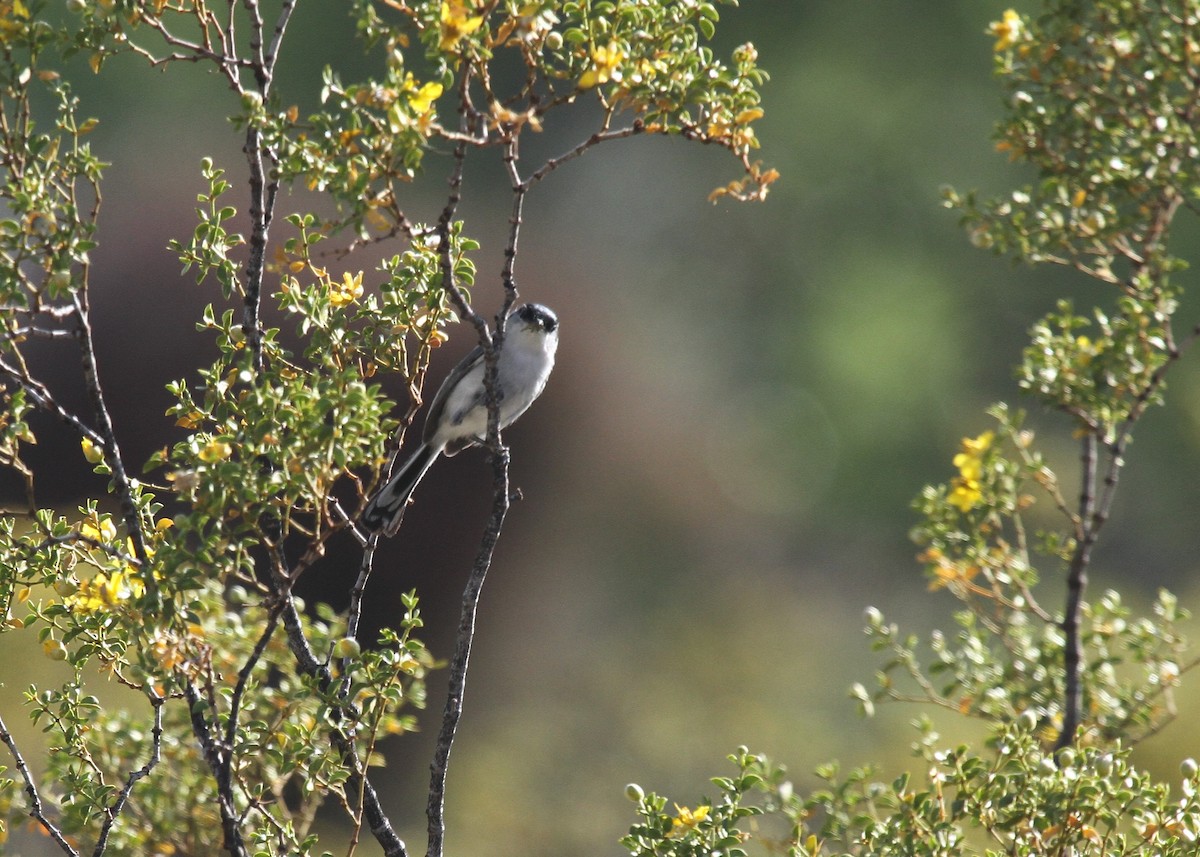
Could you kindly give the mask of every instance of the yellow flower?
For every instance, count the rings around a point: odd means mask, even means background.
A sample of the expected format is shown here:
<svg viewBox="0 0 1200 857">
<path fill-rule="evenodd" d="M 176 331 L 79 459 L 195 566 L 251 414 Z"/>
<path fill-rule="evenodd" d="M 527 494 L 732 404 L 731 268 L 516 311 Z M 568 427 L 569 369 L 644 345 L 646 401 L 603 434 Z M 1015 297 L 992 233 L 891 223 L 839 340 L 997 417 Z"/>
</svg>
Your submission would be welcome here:
<svg viewBox="0 0 1200 857">
<path fill-rule="evenodd" d="M 409 103 L 417 113 L 424 114 L 430 111 L 435 101 L 442 95 L 444 88 L 442 84 L 437 82 L 429 82 L 422 85 L 409 99 Z"/>
<path fill-rule="evenodd" d="M 1076 338 L 1076 346 L 1078 350 L 1078 363 L 1082 366 L 1086 367 L 1090 364 L 1093 358 L 1100 354 L 1102 350 L 1102 346 L 1094 343 L 1086 336 L 1080 336 Z"/>
<path fill-rule="evenodd" d="M 95 514 L 91 514 L 85 520 L 80 523 L 79 529 L 81 536 L 99 543 L 109 543 L 116 539 L 117 530 L 110 517 L 106 516 L 102 519 L 98 518 Z"/>
<path fill-rule="evenodd" d="M 997 52 L 1006 50 L 1013 46 L 1022 36 L 1023 24 L 1021 17 L 1014 9 L 1008 9 L 1003 14 L 1002 19 L 991 24 L 987 32 L 997 39 L 993 49 Z"/>
<path fill-rule="evenodd" d="M 94 612 L 115 606 L 125 601 L 142 597 L 145 592 L 145 586 L 139 578 L 129 572 L 117 570 L 107 574 L 102 572 L 81 583 L 79 589 L 65 601 L 68 607 L 78 612 Z"/>
<path fill-rule="evenodd" d="M 991 446 L 994 440 L 994 432 L 987 431 L 974 438 L 964 438 L 961 442 L 960 451 L 953 459 L 953 465 L 959 469 L 959 476 L 952 481 L 952 487 L 947 499 L 949 503 L 957 507 L 964 513 L 975 507 L 982 498 L 980 482 L 983 472 L 982 456 Z"/>
<path fill-rule="evenodd" d="M 453 51 L 462 38 L 478 30 L 482 25 L 485 16 L 470 14 L 475 11 L 473 3 L 468 0 L 443 0 L 440 13 L 441 29 L 441 38 L 438 47 L 443 51 Z"/>
<path fill-rule="evenodd" d="M 694 811 L 676 804 L 677 817 L 672 820 L 672 828 L 669 835 L 683 835 L 694 828 L 708 817 L 711 807 L 706 805 L 699 806 Z"/>
<path fill-rule="evenodd" d="M 957 507 L 964 513 L 975 507 L 983 497 L 978 481 L 960 477 L 953 480 L 952 489 L 947 499 L 953 505 Z"/>
<path fill-rule="evenodd" d="M 978 480 L 982 471 L 982 463 L 977 456 L 966 453 L 959 453 L 954 457 L 953 462 L 955 466 L 959 469 L 961 477 L 965 480 L 974 481 Z"/>
<path fill-rule="evenodd" d="M 103 461 L 103 452 L 89 439 L 85 437 L 80 442 L 82 452 L 85 458 L 89 463 L 98 464 Z"/>
<path fill-rule="evenodd" d="M 990 448 L 994 440 L 994 432 L 990 431 L 986 431 L 974 439 L 968 438 L 964 438 L 961 443 L 963 452 L 979 454 Z"/>
<path fill-rule="evenodd" d="M 228 443 L 215 438 L 208 441 L 198 454 L 200 460 L 207 463 L 214 463 L 221 460 L 227 459 L 232 453 L 232 446 Z"/>
<path fill-rule="evenodd" d="M 582 74 L 579 80 L 579 88 L 585 90 L 593 88 L 610 80 L 620 80 L 620 73 L 615 70 L 624 58 L 624 54 L 615 44 L 611 43 L 607 46 L 598 46 L 593 48 L 590 55 L 591 67 Z"/>
<path fill-rule="evenodd" d="M 363 293 L 363 272 L 359 271 L 356 275 L 352 275 L 348 272 L 344 273 L 340 284 L 331 283 L 331 290 L 329 300 L 332 305 L 338 307 L 346 306 L 361 297 Z"/>
</svg>

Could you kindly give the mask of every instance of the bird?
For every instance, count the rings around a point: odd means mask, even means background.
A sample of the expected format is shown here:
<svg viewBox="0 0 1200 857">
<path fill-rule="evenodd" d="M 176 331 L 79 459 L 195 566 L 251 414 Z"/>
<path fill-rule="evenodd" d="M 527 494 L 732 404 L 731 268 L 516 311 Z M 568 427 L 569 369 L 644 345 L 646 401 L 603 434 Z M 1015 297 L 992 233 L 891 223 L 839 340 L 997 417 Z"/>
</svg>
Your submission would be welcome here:
<svg viewBox="0 0 1200 857">
<path fill-rule="evenodd" d="M 393 536 L 399 528 L 408 502 L 415 488 L 440 455 L 450 456 L 484 441 L 488 426 L 487 394 L 484 381 L 485 372 L 484 349 L 478 345 L 458 363 L 442 384 L 432 402 L 425 422 L 421 445 L 366 505 L 359 521 L 368 532 Z M 558 342 L 559 321 L 554 312 L 539 303 L 525 303 L 510 314 L 504 338 L 498 354 L 497 377 L 500 428 L 504 429 L 524 413 L 542 392 L 553 368 Z"/>
</svg>

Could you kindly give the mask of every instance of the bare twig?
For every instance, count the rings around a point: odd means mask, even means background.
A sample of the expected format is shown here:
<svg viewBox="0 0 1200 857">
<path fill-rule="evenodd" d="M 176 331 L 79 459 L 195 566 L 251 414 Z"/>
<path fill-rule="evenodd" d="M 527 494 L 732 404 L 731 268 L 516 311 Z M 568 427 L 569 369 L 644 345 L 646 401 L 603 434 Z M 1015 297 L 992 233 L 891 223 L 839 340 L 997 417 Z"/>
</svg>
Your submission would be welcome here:
<svg viewBox="0 0 1200 857">
<path fill-rule="evenodd" d="M 142 566 L 146 565 L 149 554 L 140 516 L 137 510 L 132 483 L 126 472 L 104 393 L 99 378 L 90 318 L 90 311 L 86 284 L 74 294 L 77 321 L 76 334 L 78 339 L 85 383 L 97 424 L 97 432 L 104 441 L 100 446 L 105 456 L 105 461 L 112 470 L 114 483 L 127 533 L 133 545 L 134 554 Z M 152 592 L 157 589 L 157 583 L 151 574 L 144 575 L 146 588 Z"/>
<path fill-rule="evenodd" d="M 605 129 L 595 133 L 564 154 L 548 160 L 521 182 L 526 189 L 546 178 L 549 174 L 568 162 L 582 155 L 598 144 L 612 140 L 621 139 L 643 133 L 645 129 L 643 123 L 639 120 L 635 120 L 632 125 L 614 130 Z"/>
<path fill-rule="evenodd" d="M 24 783 L 25 789 L 30 801 L 30 816 L 36 820 L 64 853 L 75 857 L 79 857 L 78 853 L 70 844 L 59 829 L 45 814 L 39 792 L 28 767 L 2 717 L 0 717 L 0 740 L 8 749 L 13 758 L 18 771 Z"/>
<path fill-rule="evenodd" d="M 136 783 L 149 775 L 159 762 L 163 732 L 162 711 L 166 698 L 150 690 L 149 700 L 154 710 L 154 722 L 151 733 L 152 744 L 150 757 L 142 767 L 130 773 L 124 786 L 111 806 L 106 809 L 106 817 L 93 852 L 93 857 L 101 857 L 104 853 L 112 827 L 120 815 Z"/>
<path fill-rule="evenodd" d="M 5 360 L 0 359 L 0 371 L 20 386 L 38 407 L 56 417 L 79 432 L 82 437 L 89 440 L 98 447 L 103 448 L 106 441 L 104 437 L 85 423 L 77 416 L 64 408 L 54 397 L 50 390 L 42 383 L 34 379 L 26 372 L 14 366 Z"/>
<path fill-rule="evenodd" d="M 239 815 L 236 808 L 229 759 L 231 748 L 222 744 L 214 735 L 214 728 L 205 717 L 205 710 L 212 710 L 211 703 L 202 698 L 194 683 L 189 682 L 185 689 L 185 696 L 191 715 L 192 730 L 200 745 L 206 762 L 215 779 L 217 787 L 217 802 L 222 822 L 223 842 L 222 847 L 234 857 L 247 857 L 248 853 L 241 831 Z"/>
<path fill-rule="evenodd" d="M 1077 541 L 1069 567 L 1067 581 L 1068 591 L 1062 626 L 1065 637 L 1064 649 L 1065 693 L 1062 729 L 1056 742 L 1056 749 L 1071 745 L 1081 720 L 1083 659 L 1080 632 L 1083 596 L 1088 582 L 1087 572 L 1098 529 L 1094 516 L 1096 496 L 1097 438 L 1095 432 L 1088 432 L 1082 440 L 1081 464 L 1083 477 L 1079 505 Z"/>
</svg>

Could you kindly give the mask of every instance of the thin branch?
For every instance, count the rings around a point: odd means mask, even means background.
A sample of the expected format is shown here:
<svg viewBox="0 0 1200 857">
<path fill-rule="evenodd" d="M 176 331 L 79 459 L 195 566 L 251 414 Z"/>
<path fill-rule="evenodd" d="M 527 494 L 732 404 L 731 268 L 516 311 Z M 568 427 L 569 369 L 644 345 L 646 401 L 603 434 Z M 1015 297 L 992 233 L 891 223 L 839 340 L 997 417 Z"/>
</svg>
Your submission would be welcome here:
<svg viewBox="0 0 1200 857">
<path fill-rule="evenodd" d="M 1080 534 L 1069 567 L 1067 583 L 1068 591 L 1062 626 L 1065 637 L 1064 649 L 1065 693 L 1062 729 L 1056 741 L 1056 750 L 1073 744 L 1076 731 L 1081 721 L 1083 656 L 1080 635 L 1083 596 L 1088 582 L 1087 572 L 1097 533 L 1095 514 L 1097 455 L 1097 438 L 1095 432 L 1088 432 L 1082 440 L 1081 464 L 1083 477 L 1079 505 Z"/>
<path fill-rule="evenodd" d="M 266 625 L 249 657 L 239 670 L 238 679 L 231 694 L 224 741 L 230 752 L 226 755 L 224 762 L 227 768 L 232 766 L 232 752 L 238 731 L 242 700 L 251 675 L 259 662 L 278 624 L 282 607 L 274 604 L 268 614 Z"/>
<path fill-rule="evenodd" d="M 332 743 L 341 755 L 347 771 L 347 791 L 362 794 L 363 812 L 373 835 L 382 848 L 386 857 L 408 857 L 406 846 L 395 832 L 364 769 L 360 766 L 354 741 L 336 726 L 331 726 L 329 730 Z M 327 667 L 315 656 L 305 636 L 299 615 L 295 609 L 293 600 L 289 597 L 283 603 L 282 618 L 290 649 L 301 671 L 317 680 L 322 692 L 333 686 L 334 680 Z M 334 708 L 333 713 L 351 722 L 356 722 L 360 713 L 352 703 L 345 703 Z"/>
<path fill-rule="evenodd" d="M 264 58 L 265 66 L 268 70 L 269 80 L 273 75 L 274 69 L 284 34 L 296 5 L 297 0 L 284 0 L 273 33 L 271 42 Z"/>
<path fill-rule="evenodd" d="M 241 832 L 228 760 L 231 748 L 222 745 L 213 737 L 213 731 L 203 712 L 212 706 L 201 697 L 194 684 L 189 682 L 185 690 L 185 696 L 191 715 L 192 730 L 200 744 L 203 754 L 217 785 L 217 802 L 222 822 L 223 840 L 222 847 L 234 857 L 248 857 L 248 852 Z"/>
<path fill-rule="evenodd" d="M 510 504 L 509 451 L 500 437 L 499 414 L 500 395 L 497 365 L 500 350 L 504 345 L 506 317 L 517 292 L 511 274 L 516 258 L 516 243 L 521 224 L 521 203 L 529 186 L 516 175 L 516 139 L 511 138 L 505 146 L 505 162 L 514 183 L 514 209 L 510 222 L 509 244 L 504 266 L 504 304 L 496 319 L 496 328 L 489 336 L 485 321 L 471 310 L 454 280 L 454 265 L 450 256 L 450 229 L 461 194 L 463 162 L 468 145 L 465 139 L 455 146 L 455 166 L 450 175 L 450 195 L 438 223 L 441 245 L 443 282 L 463 314 L 474 323 L 484 355 L 484 384 L 487 406 L 487 446 L 492 453 L 493 493 L 492 512 L 485 527 L 463 594 L 454 655 L 451 659 L 445 705 L 430 768 L 430 789 L 426 806 L 427 857 L 442 857 L 445 840 L 445 786 L 450 764 L 450 754 L 462 715 L 479 601 Z M 468 132 L 468 105 L 465 81 L 461 106 L 463 134 Z"/>
<path fill-rule="evenodd" d="M 46 386 L 0 358 L 0 371 L 19 385 L 39 408 L 55 416 L 78 431 L 82 437 L 89 440 L 101 449 L 106 442 L 105 438 L 86 424 L 78 417 L 60 405 Z"/>
<path fill-rule="evenodd" d="M 31 773 L 2 717 L 0 717 L 0 740 L 8 749 L 13 758 L 30 800 L 30 816 L 40 823 L 49 835 L 63 852 L 74 857 L 79 857 L 78 853 L 68 842 L 58 827 L 47 818 L 44 812 L 39 793 Z"/>
<path fill-rule="evenodd" d="M 509 455 L 506 448 L 501 447 L 492 452 L 494 498 L 492 512 L 484 532 L 463 596 L 455 651 L 449 666 L 448 693 L 431 768 L 431 777 L 427 808 L 428 826 L 428 847 L 426 857 L 442 857 L 444 841 L 444 804 L 446 780 L 450 754 L 463 709 L 470 655 L 475 632 L 477 611 L 482 590 L 510 503 L 508 472 Z"/>
<path fill-rule="evenodd" d="M 375 551 L 379 538 L 378 533 L 373 533 L 367 538 L 360 564 L 360 568 L 351 592 L 347 622 L 346 636 L 356 640 L 361 616 L 362 602 L 373 567 Z M 350 671 L 345 669 L 338 695 L 343 698 L 348 694 L 352 677 Z M 351 528 L 357 533 L 357 527 L 351 522 Z"/>
<path fill-rule="evenodd" d="M 518 249 L 520 229 L 523 221 L 523 204 L 529 187 L 521 180 L 517 164 L 519 157 L 519 129 L 513 131 L 504 146 L 504 162 L 509 175 L 513 196 L 512 210 L 509 221 L 509 236 L 505 251 L 505 260 L 502 272 L 502 281 L 506 294 L 504 307 L 500 315 L 506 318 L 511 304 L 515 301 L 516 289 L 514 268 Z"/>
<path fill-rule="evenodd" d="M 154 710 L 154 722 L 151 733 L 152 737 L 151 756 L 142 767 L 130 773 L 124 786 L 111 806 L 106 809 L 106 818 L 93 852 L 93 857 L 101 857 L 104 853 L 111 830 L 123 810 L 136 783 L 150 774 L 160 761 L 163 731 L 162 720 L 162 708 L 167 698 L 151 691 L 149 699 Z"/>
<path fill-rule="evenodd" d="M 149 556 L 145 535 L 137 509 L 132 482 L 126 472 L 104 393 L 100 382 L 91 325 L 88 292 L 85 275 L 85 284 L 74 296 L 77 312 L 77 333 L 85 383 L 97 424 L 97 431 L 103 439 L 102 449 L 106 463 L 112 469 L 114 483 L 127 533 L 133 544 L 134 554 L 142 567 L 146 566 Z M 158 587 L 153 575 L 147 574 L 144 579 L 148 590 L 153 591 Z"/>
<path fill-rule="evenodd" d="M 582 155 L 598 144 L 612 140 L 627 138 L 644 132 L 645 128 L 641 120 L 635 120 L 632 125 L 618 129 L 612 130 L 607 129 L 597 132 L 564 154 L 548 160 L 539 168 L 529 175 L 521 184 L 527 189 L 545 178 L 551 173 L 564 164 Z"/>
<path fill-rule="evenodd" d="M 491 515 L 464 592 L 455 652 L 449 669 L 447 698 L 430 768 L 430 781 L 427 803 L 427 857 L 441 857 L 444 845 L 445 827 L 444 812 L 446 779 L 451 751 L 461 716 L 478 602 L 508 505 L 507 468 L 508 456 L 499 436 L 499 422 L 497 368 L 498 350 L 502 346 L 504 314 L 498 316 L 496 333 L 489 334 L 486 323 L 471 307 L 455 281 L 451 242 L 452 225 L 460 198 L 467 142 L 460 139 L 455 148 L 447 201 L 438 222 L 440 260 L 443 284 L 461 314 L 475 326 L 485 362 L 484 382 L 488 411 L 488 442 L 499 482 Z M 470 129 L 469 69 L 464 69 L 460 82 L 460 129 L 465 138 Z"/>
</svg>

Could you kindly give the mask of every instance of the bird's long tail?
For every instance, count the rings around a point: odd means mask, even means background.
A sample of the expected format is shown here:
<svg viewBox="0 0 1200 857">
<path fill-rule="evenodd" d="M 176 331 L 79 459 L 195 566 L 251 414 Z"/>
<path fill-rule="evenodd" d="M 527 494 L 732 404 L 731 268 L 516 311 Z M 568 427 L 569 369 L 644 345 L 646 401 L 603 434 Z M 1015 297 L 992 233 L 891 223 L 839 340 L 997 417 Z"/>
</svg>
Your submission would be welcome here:
<svg viewBox="0 0 1200 857">
<path fill-rule="evenodd" d="M 381 532 L 388 536 L 394 535 L 400 526 L 407 503 L 413 491 L 438 455 L 438 449 L 422 444 L 368 504 L 360 519 L 362 525 L 368 532 Z"/>
</svg>

